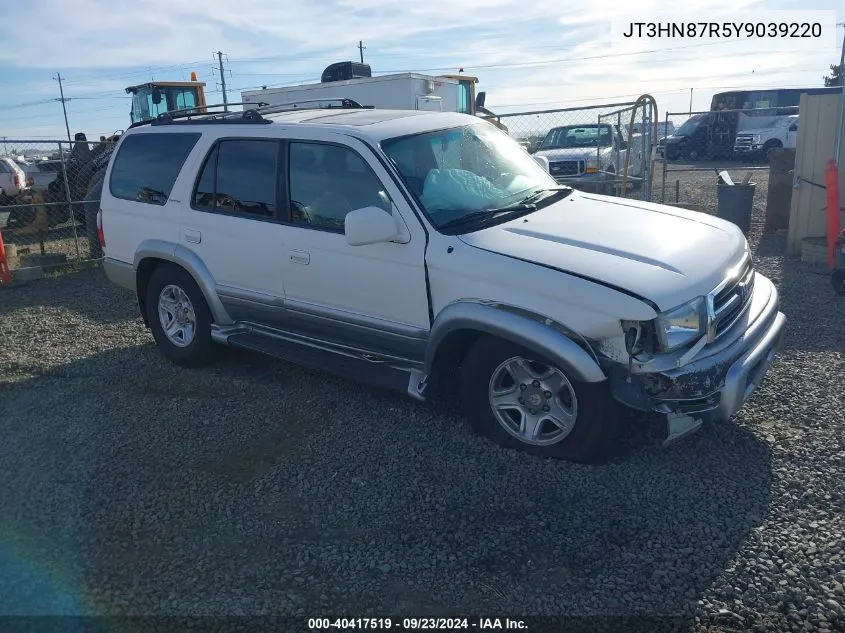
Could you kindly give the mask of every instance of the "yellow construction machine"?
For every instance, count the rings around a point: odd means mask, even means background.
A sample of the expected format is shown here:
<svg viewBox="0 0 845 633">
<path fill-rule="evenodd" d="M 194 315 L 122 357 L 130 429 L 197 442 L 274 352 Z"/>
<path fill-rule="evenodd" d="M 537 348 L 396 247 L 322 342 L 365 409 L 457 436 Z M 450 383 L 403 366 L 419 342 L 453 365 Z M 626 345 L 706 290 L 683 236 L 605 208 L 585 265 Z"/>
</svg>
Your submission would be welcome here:
<svg viewBox="0 0 845 633">
<path fill-rule="evenodd" d="M 154 119 L 159 115 L 167 112 L 196 110 L 197 114 L 206 112 L 205 83 L 197 81 L 196 72 L 191 72 L 191 81 L 182 82 L 178 81 L 150 82 L 125 88 L 126 93 L 132 95 L 132 106 L 130 114 L 131 123 L 134 124 Z"/>
<path fill-rule="evenodd" d="M 459 96 L 458 111 L 465 111 L 472 115 L 481 117 L 505 132 L 508 133 L 508 128 L 498 120 L 495 114 L 484 107 L 486 94 L 483 90 L 476 95 L 475 84 L 479 82 L 478 77 L 461 74 L 455 75 L 442 75 L 442 77 L 458 81 L 460 87 Z"/>
</svg>

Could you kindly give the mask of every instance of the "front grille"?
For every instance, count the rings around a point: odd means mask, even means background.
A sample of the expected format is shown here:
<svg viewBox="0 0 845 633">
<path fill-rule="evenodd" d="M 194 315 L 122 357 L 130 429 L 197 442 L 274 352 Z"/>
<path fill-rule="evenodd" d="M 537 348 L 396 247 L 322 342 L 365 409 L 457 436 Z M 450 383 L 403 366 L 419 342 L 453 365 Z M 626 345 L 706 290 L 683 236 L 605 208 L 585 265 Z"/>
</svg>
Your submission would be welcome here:
<svg viewBox="0 0 845 633">
<path fill-rule="evenodd" d="M 720 290 L 715 295 L 712 300 L 714 323 L 713 324 L 716 339 L 729 329 L 742 315 L 749 306 L 753 294 L 754 274 L 753 265 L 749 257 L 735 278 L 730 281 Z"/>
<path fill-rule="evenodd" d="M 751 136 L 737 135 L 735 143 L 735 147 L 740 148 L 747 148 L 753 146 L 753 137 Z"/>
<path fill-rule="evenodd" d="M 584 173 L 584 161 L 571 160 L 569 161 L 562 161 L 550 162 L 549 170 L 552 175 L 557 176 L 574 176 Z"/>
</svg>

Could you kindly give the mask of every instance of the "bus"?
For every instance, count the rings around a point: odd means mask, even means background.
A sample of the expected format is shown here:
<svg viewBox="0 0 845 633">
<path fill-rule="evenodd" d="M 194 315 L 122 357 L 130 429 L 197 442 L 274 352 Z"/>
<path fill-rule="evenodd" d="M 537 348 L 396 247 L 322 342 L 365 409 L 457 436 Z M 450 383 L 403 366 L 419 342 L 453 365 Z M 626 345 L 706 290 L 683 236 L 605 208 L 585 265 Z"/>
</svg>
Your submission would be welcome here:
<svg viewBox="0 0 845 633">
<path fill-rule="evenodd" d="M 734 150 L 737 134 L 746 130 L 770 129 L 779 126 L 785 117 L 798 115 L 801 94 L 840 94 L 842 87 L 809 87 L 805 88 L 775 88 L 740 90 L 713 94 L 709 113 L 693 116 L 672 135 L 663 139 L 667 159 L 672 161 L 672 156 L 687 158 L 691 160 L 708 159 L 730 159 L 736 157 Z"/>
<path fill-rule="evenodd" d="M 729 110 L 756 110 L 753 112 L 743 113 L 748 116 L 757 117 L 798 114 L 798 109 L 801 94 L 808 94 L 812 95 L 841 93 L 842 87 L 810 87 L 806 88 L 786 88 L 745 90 L 717 93 L 712 97 L 710 111 Z"/>
</svg>

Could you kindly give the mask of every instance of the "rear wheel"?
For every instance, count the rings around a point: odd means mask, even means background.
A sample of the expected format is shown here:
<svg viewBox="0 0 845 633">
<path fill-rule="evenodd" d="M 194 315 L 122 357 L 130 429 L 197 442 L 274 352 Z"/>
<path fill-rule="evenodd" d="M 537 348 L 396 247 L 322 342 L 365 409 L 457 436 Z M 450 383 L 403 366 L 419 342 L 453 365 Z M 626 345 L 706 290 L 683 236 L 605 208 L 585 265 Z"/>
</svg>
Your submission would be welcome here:
<svg viewBox="0 0 845 633">
<path fill-rule="evenodd" d="M 762 154 L 764 159 L 766 163 L 771 163 L 771 155 L 774 150 L 782 147 L 782 143 L 778 140 L 770 140 L 765 143 L 763 147 Z"/>
<path fill-rule="evenodd" d="M 462 402 L 474 429 L 504 447 L 522 450 L 536 455 L 590 463 L 603 457 L 611 439 L 612 414 L 606 382 L 597 384 L 580 382 L 564 370 L 536 354 L 512 343 L 489 337 L 478 340 L 465 358 L 462 370 Z"/>
<path fill-rule="evenodd" d="M 211 314 L 202 292 L 190 274 L 178 266 L 167 264 L 158 267 L 153 271 L 147 287 L 146 304 L 147 316 L 155 341 L 166 357 L 175 364 L 188 367 L 193 367 L 208 364 L 215 358 L 216 346 L 211 338 Z"/>
</svg>

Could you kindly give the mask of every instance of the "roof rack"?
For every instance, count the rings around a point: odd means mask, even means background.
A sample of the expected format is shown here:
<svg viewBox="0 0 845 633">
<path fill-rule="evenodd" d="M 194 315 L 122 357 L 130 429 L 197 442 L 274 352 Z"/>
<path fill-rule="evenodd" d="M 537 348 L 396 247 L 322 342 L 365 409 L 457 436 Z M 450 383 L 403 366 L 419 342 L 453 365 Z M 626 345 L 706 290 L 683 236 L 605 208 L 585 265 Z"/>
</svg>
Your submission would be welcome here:
<svg viewBox="0 0 845 633">
<path fill-rule="evenodd" d="M 212 108 L 226 108 L 237 105 L 256 105 L 244 103 L 222 103 L 197 106 L 164 112 L 151 119 L 140 121 L 132 124 L 128 127 L 131 128 L 147 125 L 164 125 L 176 123 L 196 123 L 216 121 L 232 123 L 269 123 L 272 122 L 256 115 L 255 109 L 239 111 L 207 112 Z M 269 105 L 264 102 L 257 105 Z M 198 117 L 194 121 L 193 117 Z"/>
<path fill-rule="evenodd" d="M 374 106 L 363 106 L 353 100 L 345 98 L 336 98 L 332 99 L 317 99 L 301 101 L 283 105 L 271 106 L 265 102 L 251 103 L 242 102 L 238 103 L 214 104 L 170 111 L 159 114 L 156 118 L 130 124 L 129 129 L 140 126 L 149 125 L 153 126 L 177 124 L 192 124 L 217 123 L 240 124 L 269 124 L 273 122 L 262 115 L 294 110 L 317 109 L 374 109 Z M 215 108 L 233 106 L 253 106 L 241 111 L 206 112 L 200 111 Z M 329 105 L 301 108 L 301 104 L 329 103 Z M 335 102 L 340 105 L 330 105 Z"/>
<path fill-rule="evenodd" d="M 260 107 L 256 110 L 261 114 L 270 114 L 287 111 L 300 109 L 374 109 L 374 106 L 365 106 L 349 98 L 328 98 L 326 99 L 314 99 L 302 100 L 285 104 L 266 107 Z M 329 105 L 313 107 L 313 105 L 303 108 L 300 104 L 322 104 L 327 102 Z M 340 105 L 330 105 L 336 103 Z"/>
</svg>

